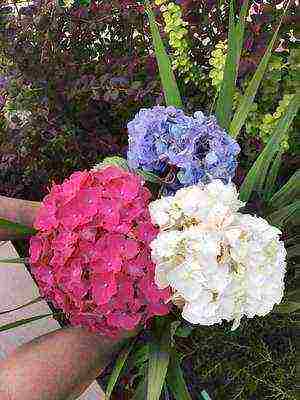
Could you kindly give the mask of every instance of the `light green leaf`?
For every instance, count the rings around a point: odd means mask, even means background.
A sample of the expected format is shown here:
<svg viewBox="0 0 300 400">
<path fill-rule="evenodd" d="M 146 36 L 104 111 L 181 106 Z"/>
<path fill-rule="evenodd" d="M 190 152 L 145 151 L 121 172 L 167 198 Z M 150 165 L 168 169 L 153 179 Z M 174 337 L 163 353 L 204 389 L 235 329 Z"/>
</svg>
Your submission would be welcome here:
<svg viewBox="0 0 300 400">
<path fill-rule="evenodd" d="M 106 395 L 105 400 L 109 400 L 112 393 L 120 375 L 122 370 L 123 369 L 126 362 L 135 342 L 135 340 L 133 340 L 129 346 L 127 346 L 122 350 L 121 351 L 118 356 L 112 372 L 111 372 L 106 391 Z"/>
<path fill-rule="evenodd" d="M 248 173 L 244 181 L 240 190 L 240 199 L 243 201 L 248 201 L 253 191 L 255 190 L 259 192 L 263 190 L 263 186 L 267 175 L 269 172 L 270 165 L 280 148 L 281 141 L 292 122 L 300 106 L 300 95 L 297 94 L 292 97 L 286 111 L 276 125 L 273 133 L 270 139 L 264 149 L 255 162 Z"/>
<path fill-rule="evenodd" d="M 280 228 L 284 228 L 287 224 L 291 224 L 295 226 L 300 225 L 300 200 L 294 202 L 267 216 L 267 220 L 273 225 L 274 225 L 280 229 Z"/>
<path fill-rule="evenodd" d="M 186 384 L 184 378 L 182 370 L 179 363 L 178 359 L 174 353 L 171 358 L 170 364 L 168 369 L 167 378 L 167 384 L 176 400 L 192 400 L 191 396 L 189 392 Z"/>
<path fill-rule="evenodd" d="M 228 129 L 231 118 L 232 109 L 234 92 L 235 92 L 235 86 L 237 71 L 237 37 L 236 32 L 235 19 L 234 0 L 230 0 L 230 5 L 229 27 L 228 40 L 228 48 L 225 65 L 223 78 L 217 102 L 216 109 L 216 116 L 219 123 L 223 128 Z"/>
<path fill-rule="evenodd" d="M 155 339 L 150 343 L 149 348 L 148 378 L 147 381 L 147 400 L 159 400 L 161 395 L 166 376 L 170 358 L 170 328 L 168 327 L 162 335 L 160 339 Z"/>
<path fill-rule="evenodd" d="M 181 97 L 172 68 L 170 60 L 167 54 L 162 40 L 160 35 L 152 8 L 150 2 L 147 0 L 145 2 L 146 6 L 146 10 L 149 20 L 153 43 L 154 48 L 159 69 L 160 76 L 164 93 L 166 105 L 169 106 L 174 106 L 179 108 L 183 108 Z"/>
<path fill-rule="evenodd" d="M 15 328 L 19 326 L 25 325 L 40 319 L 48 317 L 53 317 L 53 314 L 51 313 L 47 314 L 46 314 L 33 317 L 19 320 L 12 323 L 7 324 L 2 326 L 0 326 L 0 332 L 2 332 Z"/>
<path fill-rule="evenodd" d="M 123 158 L 118 156 L 114 156 L 110 157 L 106 157 L 100 164 L 97 164 L 101 167 L 108 166 L 110 165 L 117 166 L 125 170 L 129 170 L 128 164 L 126 159 Z"/>
<path fill-rule="evenodd" d="M 1 315 L 7 314 L 23 308 L 25 308 L 31 305 L 39 302 L 43 300 L 44 299 L 40 296 L 34 299 L 29 302 L 25 303 L 24 305 L 18 306 L 12 309 L 4 311 L 1 311 L 0 314 Z"/>
<path fill-rule="evenodd" d="M 26 259 L 24 258 L 9 258 L 5 259 L 0 259 L 0 263 L 13 264 L 22 264 L 26 262 Z"/>
<path fill-rule="evenodd" d="M 154 183 L 161 183 L 161 179 L 156 175 L 153 173 L 144 171 L 140 169 L 138 169 L 133 171 L 137 173 L 137 174 L 143 177 L 145 181 L 151 182 Z"/>
<path fill-rule="evenodd" d="M 270 201 L 270 205 L 273 209 L 277 209 L 284 206 L 288 205 L 291 202 L 298 198 L 300 198 L 300 170 L 297 170 L 285 185 L 277 192 L 271 197 Z"/>
<path fill-rule="evenodd" d="M 287 303 L 282 303 L 280 304 L 275 306 L 272 312 L 277 313 L 283 314 L 292 313 L 300 309 L 300 302 L 285 302 Z"/>
<path fill-rule="evenodd" d="M 205 400 L 212 400 L 211 398 L 205 390 L 202 390 L 201 393 L 202 399 Z"/>
<path fill-rule="evenodd" d="M 29 236 L 34 235 L 37 231 L 33 228 L 17 223 L 9 221 L 10 220 L 2 219 L 0 217 L 0 228 L 8 229 L 8 230 L 12 231 L 18 235 L 23 236 Z"/>
<path fill-rule="evenodd" d="M 282 21 L 288 7 L 286 7 L 280 20 L 277 28 L 270 42 L 268 47 L 257 68 L 255 73 L 250 82 L 248 86 L 237 110 L 230 125 L 229 129 L 230 133 L 233 137 L 237 137 L 248 116 L 255 98 L 258 89 L 262 80 L 272 53 L 272 50 L 276 41 L 277 37 Z"/>
</svg>

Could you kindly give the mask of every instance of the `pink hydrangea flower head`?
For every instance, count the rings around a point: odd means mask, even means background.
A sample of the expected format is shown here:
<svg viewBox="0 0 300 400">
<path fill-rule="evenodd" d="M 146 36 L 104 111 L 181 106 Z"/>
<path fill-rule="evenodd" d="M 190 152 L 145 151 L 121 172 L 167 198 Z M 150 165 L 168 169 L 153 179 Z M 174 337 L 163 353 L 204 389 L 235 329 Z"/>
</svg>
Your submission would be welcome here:
<svg viewBox="0 0 300 400">
<path fill-rule="evenodd" d="M 145 324 L 153 315 L 165 315 L 170 311 L 167 302 L 170 296 L 169 289 L 159 290 L 154 281 L 154 265 L 151 259 L 149 244 L 157 235 L 158 230 L 151 222 L 148 206 L 151 196 L 150 191 L 145 187 L 140 177 L 115 166 L 108 166 L 99 170 L 76 172 L 60 185 L 54 185 L 44 200 L 34 224 L 39 233 L 30 241 L 30 263 L 42 295 L 65 313 L 72 325 L 85 327 L 90 330 L 106 336 L 117 337 L 123 330 L 133 330 L 140 324 Z"/>
</svg>

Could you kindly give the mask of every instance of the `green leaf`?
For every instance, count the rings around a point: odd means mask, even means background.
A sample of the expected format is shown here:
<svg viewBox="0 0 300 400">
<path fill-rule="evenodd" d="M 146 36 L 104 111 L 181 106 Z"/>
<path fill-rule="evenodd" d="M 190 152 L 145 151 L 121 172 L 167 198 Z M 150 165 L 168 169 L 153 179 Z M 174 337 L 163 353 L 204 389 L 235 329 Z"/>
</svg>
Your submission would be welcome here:
<svg viewBox="0 0 300 400">
<path fill-rule="evenodd" d="M 19 320 L 12 323 L 7 324 L 2 326 L 0 326 L 0 332 L 2 332 L 15 328 L 19 326 L 25 325 L 40 319 L 52 316 L 53 318 L 53 314 L 51 313 L 47 314 L 46 314 L 33 317 Z"/>
<path fill-rule="evenodd" d="M 175 354 L 171 356 L 170 364 L 168 369 L 167 378 L 167 384 L 176 400 L 192 400 L 191 396 L 189 392 L 186 384 L 184 378 L 182 370 L 179 363 L 178 359 Z"/>
<path fill-rule="evenodd" d="M 141 381 L 138 386 L 134 395 L 131 400 L 145 400 L 146 395 L 147 385 L 146 379 L 142 381 Z"/>
<path fill-rule="evenodd" d="M 248 201 L 253 191 L 261 192 L 272 161 L 280 148 L 281 141 L 296 115 L 300 105 L 300 95 L 297 94 L 292 97 L 286 111 L 276 125 L 273 133 L 270 139 L 264 149 L 255 162 L 248 173 L 244 181 L 240 190 L 240 199 L 243 201 Z"/>
<path fill-rule="evenodd" d="M 263 194 L 265 201 L 268 201 L 274 192 L 275 191 L 274 189 L 278 175 L 280 166 L 281 167 L 283 150 L 281 149 L 277 154 L 273 163 L 271 167 L 270 173 L 267 175 L 265 184 L 264 189 L 264 194 Z"/>
<path fill-rule="evenodd" d="M 161 395 L 166 376 L 170 358 L 170 327 L 165 328 L 161 338 L 156 338 L 150 343 L 149 348 L 148 378 L 147 381 L 147 400 L 159 400 Z"/>
<path fill-rule="evenodd" d="M 229 125 L 231 118 L 232 109 L 234 92 L 235 92 L 235 86 L 237 71 L 237 39 L 236 32 L 235 19 L 234 0 L 230 0 L 230 5 L 229 26 L 228 41 L 228 48 L 225 65 L 223 78 L 217 102 L 216 109 L 216 116 L 221 127 L 227 129 Z"/>
<path fill-rule="evenodd" d="M 262 80 L 272 53 L 272 50 L 274 46 L 282 21 L 288 7 L 286 7 L 280 20 L 277 28 L 269 44 L 267 49 L 258 66 L 248 86 L 237 110 L 230 125 L 229 131 L 233 137 L 237 137 L 248 116 L 255 98 L 258 89 Z"/>
<path fill-rule="evenodd" d="M 9 258 L 5 259 L 0 259 L 0 263 L 13 264 L 20 264 L 18 263 L 22 264 L 26 262 L 26 259 L 24 258 Z"/>
<path fill-rule="evenodd" d="M 245 26 L 246 24 L 246 19 L 248 14 L 249 6 L 249 0 L 245 0 L 243 3 L 240 14 L 239 19 L 236 25 L 236 44 L 237 50 L 236 61 L 236 65 L 239 66 L 242 49 L 243 47 Z M 238 66 L 236 69 L 236 78 L 238 71 Z"/>
<path fill-rule="evenodd" d="M 109 400 L 112 393 L 119 377 L 124 366 L 133 347 L 135 342 L 135 340 L 133 340 L 130 345 L 125 348 L 120 352 L 118 356 L 112 372 L 111 372 L 106 391 L 106 395 L 105 400 Z"/>
<path fill-rule="evenodd" d="M 287 258 L 290 259 L 297 257 L 300 257 L 300 247 L 299 243 L 297 244 L 287 248 Z"/>
<path fill-rule="evenodd" d="M 137 173 L 137 174 L 143 177 L 145 181 L 151 182 L 154 183 L 161 183 L 161 179 L 156 175 L 150 172 L 147 172 L 140 169 L 138 169 L 133 171 Z"/>
<path fill-rule="evenodd" d="M 275 306 L 272 312 L 277 313 L 283 314 L 292 313 L 300 309 L 300 302 L 285 302 L 287 303 L 282 303 L 280 304 Z"/>
<path fill-rule="evenodd" d="M 43 300 L 44 299 L 40 296 L 34 299 L 29 302 L 25 303 L 24 305 L 18 306 L 14 308 L 9 310 L 3 311 L 0 312 L 0 315 L 2 315 L 10 313 L 26 307 L 39 302 Z"/>
<path fill-rule="evenodd" d="M 273 225 L 274 225 L 280 229 L 280 228 L 284 228 L 287 224 L 291 224 L 295 226 L 300 225 L 300 200 L 294 202 L 267 216 L 267 220 Z"/>
<path fill-rule="evenodd" d="M 99 166 L 108 166 L 110 165 L 117 166 L 125 170 L 129 170 L 128 164 L 126 159 L 123 158 L 118 156 L 114 156 L 110 157 L 106 157 L 102 162 L 100 162 Z"/>
<path fill-rule="evenodd" d="M 153 43 L 154 48 L 159 69 L 160 76 L 164 93 L 166 105 L 169 106 L 174 106 L 179 108 L 183 108 L 181 97 L 172 68 L 170 60 L 167 54 L 162 40 L 160 34 L 150 2 L 146 0 L 145 3 L 151 31 Z"/>
<path fill-rule="evenodd" d="M 2 219 L 0 217 L 0 228 L 2 228 L 10 230 L 14 232 L 18 235 L 27 236 L 36 234 L 37 231 L 33 228 L 31 228 L 21 224 L 9 221 L 10 220 Z"/>
<path fill-rule="evenodd" d="M 270 201 L 270 205 L 273 209 L 277 209 L 281 207 L 283 207 L 287 205 L 291 202 L 300 197 L 300 170 L 297 170 L 285 185 L 277 192 L 271 197 Z"/>
</svg>

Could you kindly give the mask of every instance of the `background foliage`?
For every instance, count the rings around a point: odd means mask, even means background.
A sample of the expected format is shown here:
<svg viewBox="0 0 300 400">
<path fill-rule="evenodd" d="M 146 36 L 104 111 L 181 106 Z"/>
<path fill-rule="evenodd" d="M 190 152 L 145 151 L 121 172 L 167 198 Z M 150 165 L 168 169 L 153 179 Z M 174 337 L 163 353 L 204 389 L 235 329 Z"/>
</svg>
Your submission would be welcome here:
<svg viewBox="0 0 300 400">
<path fill-rule="evenodd" d="M 142 2 L 131 0 L 115 1 L 91 1 L 88 8 L 76 0 L 71 8 L 58 7 L 56 1 L 37 0 L 20 9 L 1 6 L 0 39 L 0 194 L 35 200 L 43 199 L 50 181 L 60 182 L 76 169 L 89 168 L 107 155 L 125 155 L 127 142 L 126 122 L 141 108 L 163 103 L 163 96 L 152 46 L 150 32 Z M 295 346 L 294 339 L 296 313 L 285 316 L 275 314 L 245 322 L 237 333 L 231 333 L 227 326 L 194 328 L 189 325 L 176 323 L 171 333 L 173 349 L 179 355 L 185 378 L 193 399 L 199 400 L 201 390 L 206 390 L 213 399 L 295 399 Z M 161 9 L 162 4 L 168 7 L 169 1 L 158 1 L 155 9 L 161 35 L 174 65 L 185 108 L 189 112 L 201 109 L 209 113 L 213 106 L 225 65 L 229 1 L 210 1 L 180 0 L 170 9 Z M 240 186 L 245 175 L 269 139 L 274 126 L 287 107 L 289 95 L 299 90 L 299 49 L 297 45 L 299 18 L 296 13 L 296 2 L 292 1 L 291 6 L 283 22 L 277 43 L 251 112 L 239 137 L 242 149 L 236 183 Z M 235 109 L 256 68 L 276 27 L 281 10 L 275 7 L 281 1 L 257 2 L 253 5 L 251 18 L 247 23 L 235 97 Z M 122 378 L 112 396 L 119 400 L 131 398 L 145 374 L 150 344 L 155 328 L 146 332 L 139 338 L 136 351 L 130 355 Z M 299 115 L 286 136 L 281 153 L 282 161 L 275 187 L 281 187 L 299 166 Z M 297 291 L 296 269 L 299 264 L 299 253 L 291 257 L 287 280 L 287 288 Z M 249 207 L 264 212 L 267 200 L 257 194 L 250 199 Z M 287 241 L 296 236 L 296 227 L 292 226 L 284 234 Z M 164 399 L 173 399 L 167 383 L 163 389 Z M 179 18 L 181 32 L 178 37 L 175 27 Z M 101 378 L 105 384 L 111 369 Z"/>
</svg>

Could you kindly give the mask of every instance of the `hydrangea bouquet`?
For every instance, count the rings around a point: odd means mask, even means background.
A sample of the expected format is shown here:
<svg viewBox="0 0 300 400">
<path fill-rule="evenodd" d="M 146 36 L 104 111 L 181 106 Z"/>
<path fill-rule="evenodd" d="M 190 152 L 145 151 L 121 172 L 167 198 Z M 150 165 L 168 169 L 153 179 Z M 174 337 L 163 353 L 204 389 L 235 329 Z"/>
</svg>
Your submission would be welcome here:
<svg viewBox="0 0 300 400">
<path fill-rule="evenodd" d="M 266 315 L 283 300 L 286 266 L 286 253 L 281 230 L 296 214 L 300 204 L 295 199 L 295 175 L 278 192 L 274 193 L 274 184 L 278 170 L 280 143 L 299 108 L 299 95 L 291 96 L 287 110 L 278 123 L 270 140 L 250 170 L 239 189 L 233 184 L 240 150 L 237 138 L 251 109 L 253 101 L 267 65 L 278 30 L 275 34 L 254 75 L 236 112 L 232 116 L 234 91 L 237 77 L 237 67 L 241 52 L 245 19 L 248 11 L 248 1 L 244 2 L 239 17 L 235 12 L 232 0 L 227 55 L 223 79 L 212 115 L 205 115 L 200 110 L 191 115 L 185 113 L 176 82 L 149 1 L 146 6 L 164 93 L 166 105 L 140 110 L 128 125 L 129 143 L 127 160 L 119 157 L 107 158 L 90 170 L 75 172 L 61 184 L 54 184 L 43 201 L 34 224 L 37 233 L 30 239 L 30 265 L 43 297 L 62 310 L 71 325 L 85 327 L 100 334 L 116 338 L 125 330 L 129 331 L 140 327 L 151 328 L 152 334 L 146 360 L 150 363 L 146 374 L 147 400 L 159 400 L 166 376 L 176 376 L 178 386 L 168 383 L 176 399 L 190 399 L 180 368 L 172 349 L 173 336 L 183 320 L 198 327 L 229 322 L 233 331 L 243 323 L 243 319 Z M 254 193 L 260 193 L 266 204 L 266 215 L 260 209 L 250 213 L 249 201 Z"/>
</svg>

